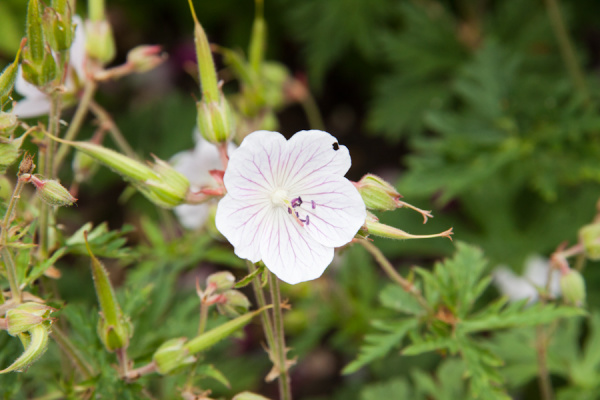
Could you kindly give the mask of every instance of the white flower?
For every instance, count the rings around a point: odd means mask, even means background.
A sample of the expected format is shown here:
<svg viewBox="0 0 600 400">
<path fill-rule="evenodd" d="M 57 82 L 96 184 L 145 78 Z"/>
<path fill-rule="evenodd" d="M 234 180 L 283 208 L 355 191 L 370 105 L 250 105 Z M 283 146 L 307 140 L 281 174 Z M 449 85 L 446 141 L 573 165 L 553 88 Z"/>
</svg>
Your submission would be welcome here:
<svg viewBox="0 0 600 400">
<path fill-rule="evenodd" d="M 539 289 L 544 289 L 548 278 L 548 274 L 551 267 L 548 260 L 539 256 L 531 256 L 526 261 L 526 266 L 523 277 L 516 276 L 511 269 L 505 266 L 500 266 L 495 269 L 493 273 L 493 282 L 501 293 L 506 296 L 513 302 L 529 298 L 529 305 L 539 300 Z M 549 295 L 556 297 L 560 294 L 560 271 L 554 270 L 551 277 L 550 291 Z"/>
<path fill-rule="evenodd" d="M 16 103 L 13 112 L 20 118 L 30 118 L 48 114 L 50 110 L 50 100 L 49 96 L 40 90 L 34 85 L 26 81 L 23 76 L 21 66 L 19 70 L 15 84 L 15 90 L 24 97 Z M 65 86 L 67 93 L 74 94 L 82 85 L 86 77 L 84 67 L 86 55 L 85 50 L 85 35 L 81 18 L 75 14 L 72 21 L 76 25 L 73 42 L 70 49 L 69 66 L 70 64 L 69 72 L 66 77 Z"/>
<path fill-rule="evenodd" d="M 351 241 L 366 219 L 366 207 L 356 188 L 344 176 L 350 167 L 351 161 L 347 147 L 338 144 L 336 138 L 326 132 L 315 130 L 297 132 L 288 142 L 280 133 L 267 131 L 256 131 L 247 136 L 237 150 L 231 153 L 228 167 L 224 176 L 224 183 L 228 193 L 219 203 L 216 216 L 216 228 L 230 241 L 239 257 L 255 262 L 262 260 L 268 269 L 285 282 L 293 284 L 318 278 L 332 261 L 335 247 L 340 247 Z"/>
<path fill-rule="evenodd" d="M 196 143 L 194 150 L 177 153 L 171 158 L 171 162 L 176 170 L 188 178 L 191 191 L 198 191 L 203 188 L 215 185 L 215 181 L 209 173 L 209 170 L 222 169 L 222 164 L 217 147 L 204 139 L 197 129 L 193 132 Z M 174 212 L 183 226 L 188 229 L 197 229 L 203 226 L 210 213 L 211 202 L 195 205 L 190 205 L 186 204 L 175 207 Z M 229 144 L 229 153 L 236 149 L 235 145 Z"/>
</svg>

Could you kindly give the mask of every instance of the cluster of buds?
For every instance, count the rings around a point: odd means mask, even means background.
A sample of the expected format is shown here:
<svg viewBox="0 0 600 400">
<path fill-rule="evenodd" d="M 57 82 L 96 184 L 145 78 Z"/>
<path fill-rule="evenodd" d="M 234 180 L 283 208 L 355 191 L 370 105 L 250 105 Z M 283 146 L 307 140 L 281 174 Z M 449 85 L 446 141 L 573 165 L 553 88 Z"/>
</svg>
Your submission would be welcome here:
<svg viewBox="0 0 600 400">
<path fill-rule="evenodd" d="M 250 303 L 246 296 L 240 291 L 233 289 L 235 285 L 235 277 L 230 272 L 225 271 L 212 274 L 206 279 L 206 289 L 203 291 L 197 283 L 197 293 L 202 303 L 207 306 L 216 305 L 218 311 L 222 314 L 231 317 L 236 317 L 248 311 Z"/>
<path fill-rule="evenodd" d="M 235 127 L 235 121 L 233 112 L 228 102 L 223 93 L 217 78 L 216 71 L 208 39 L 204 30 L 197 20 L 196 15 L 190 0 L 190 6 L 194 22 L 194 34 L 200 81 L 202 92 L 202 98 L 197 104 L 197 120 L 198 128 L 203 137 L 210 142 L 217 145 L 221 145 L 225 144 L 232 139 Z"/>
<path fill-rule="evenodd" d="M 0 373 L 4 373 L 14 371 L 22 371 L 42 356 L 47 349 L 50 330 L 53 320 L 50 315 L 55 309 L 40 303 L 28 302 L 19 305 L 7 311 L 5 320 L 7 332 L 13 336 L 18 336 L 23 342 L 25 350 L 10 366 L 0 371 Z"/>
</svg>

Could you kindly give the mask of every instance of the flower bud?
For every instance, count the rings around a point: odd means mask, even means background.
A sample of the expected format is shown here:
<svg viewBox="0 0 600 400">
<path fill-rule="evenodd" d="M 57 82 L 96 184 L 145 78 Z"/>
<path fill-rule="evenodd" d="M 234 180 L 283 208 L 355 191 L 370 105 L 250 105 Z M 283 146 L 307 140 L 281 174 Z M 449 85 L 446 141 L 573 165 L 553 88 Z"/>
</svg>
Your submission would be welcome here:
<svg viewBox="0 0 600 400">
<path fill-rule="evenodd" d="M 44 28 L 45 36 L 51 48 L 55 51 L 60 52 L 65 51 L 70 49 L 74 36 L 74 27 L 72 21 L 72 15 L 71 8 L 67 0 L 52 0 L 52 7 L 46 8 L 43 17 Z"/>
<path fill-rule="evenodd" d="M 8 333 L 13 336 L 31 330 L 31 329 L 49 319 L 49 316 L 51 312 L 55 311 L 55 309 L 40 303 L 28 302 L 29 303 L 24 303 L 6 312 L 6 316 L 8 325 Z"/>
<path fill-rule="evenodd" d="M 42 356 L 47 349 L 48 345 L 48 339 L 50 331 L 50 324 L 47 322 L 35 326 L 30 330 L 28 332 L 29 334 L 25 350 L 19 358 L 14 361 L 12 365 L 0 371 L 0 373 L 5 373 L 15 371 L 22 371 L 29 367 L 34 362 Z"/>
<path fill-rule="evenodd" d="M 138 73 L 146 72 L 154 68 L 163 62 L 166 58 L 161 53 L 162 49 L 161 46 L 155 45 L 154 46 L 148 45 L 142 45 L 136 47 L 128 52 L 127 59 L 127 63 L 132 66 L 133 70 Z"/>
<path fill-rule="evenodd" d="M 69 206 L 78 200 L 72 196 L 69 191 L 65 188 L 56 180 L 42 180 L 34 176 L 31 176 L 31 181 L 34 185 L 36 187 L 38 196 L 47 204 L 53 206 Z"/>
<path fill-rule="evenodd" d="M 234 114 L 228 102 L 223 94 L 219 92 L 219 101 L 207 102 L 204 98 L 197 103 L 197 118 L 198 128 L 203 137 L 208 141 L 214 144 L 223 143 L 230 140 L 234 133 L 235 125 Z"/>
<path fill-rule="evenodd" d="M 414 235 L 394 227 L 380 223 L 378 220 L 374 220 L 371 218 L 367 218 L 364 227 L 368 234 L 391 239 L 421 239 L 439 237 L 444 237 L 451 239 L 453 227 L 443 232 L 437 234 L 423 235 Z"/>
<path fill-rule="evenodd" d="M 103 64 L 107 64 L 115 58 L 116 51 L 113 33 L 110 24 L 105 20 L 101 20 L 95 21 L 91 20 L 87 20 L 85 24 L 86 42 L 86 49 L 87 55 Z"/>
<path fill-rule="evenodd" d="M 216 303 L 217 309 L 220 314 L 230 317 L 234 318 L 239 316 L 247 312 L 251 305 L 247 297 L 241 292 L 237 290 L 227 290 L 220 296 L 224 297 L 224 301 Z"/>
<path fill-rule="evenodd" d="M 397 209 L 398 207 L 397 201 L 401 196 L 392 185 L 378 176 L 372 174 L 368 174 L 363 176 L 356 186 L 367 208 L 379 211 L 385 211 Z"/>
<path fill-rule="evenodd" d="M 14 84 L 16 80 L 18 71 L 18 65 L 22 48 L 25 42 L 26 41 L 22 41 L 21 46 L 18 51 L 16 56 L 14 62 L 8 65 L 3 71 L 0 75 L 0 111 L 4 106 L 11 98 L 10 96 L 13 89 Z M 0 118 L 0 135 L 2 134 L 3 126 L 3 122 Z M 17 116 L 14 116 L 15 121 Z"/>
<path fill-rule="evenodd" d="M 27 46 L 25 50 L 25 58 L 33 63 L 40 66 L 45 56 L 45 40 L 42 28 L 42 9 L 39 0 L 29 0 L 27 14 Z"/>
<path fill-rule="evenodd" d="M 232 400 L 271 400 L 263 396 L 250 392 L 245 391 L 238 394 L 233 397 Z"/>
<path fill-rule="evenodd" d="M 563 298 L 566 302 L 573 305 L 580 306 L 585 302 L 586 294 L 585 282 L 580 272 L 571 268 L 567 273 L 561 276 L 560 281 L 560 286 Z"/>
<path fill-rule="evenodd" d="M 184 338 L 178 338 L 169 340 L 160 346 L 153 355 L 153 360 L 159 373 L 163 375 L 167 374 L 179 368 L 192 363 L 195 362 L 195 359 L 184 346 L 186 339 Z"/>
<path fill-rule="evenodd" d="M 127 348 L 129 344 L 129 339 L 133 333 L 133 327 L 129 320 L 122 315 L 119 315 L 118 320 L 116 324 L 109 324 L 103 314 L 101 313 L 97 328 L 97 333 L 107 351 L 112 352 L 118 349 Z"/>
<path fill-rule="evenodd" d="M 231 272 L 227 271 L 222 271 L 220 272 L 214 273 L 208 276 L 206 280 L 207 288 L 212 287 L 214 292 L 221 292 L 232 288 L 235 284 L 235 277 Z"/>
<path fill-rule="evenodd" d="M 594 223 L 582 227 L 579 231 L 579 235 L 580 241 L 583 244 L 585 253 L 587 258 L 591 260 L 600 260 L 600 223 Z"/>
</svg>

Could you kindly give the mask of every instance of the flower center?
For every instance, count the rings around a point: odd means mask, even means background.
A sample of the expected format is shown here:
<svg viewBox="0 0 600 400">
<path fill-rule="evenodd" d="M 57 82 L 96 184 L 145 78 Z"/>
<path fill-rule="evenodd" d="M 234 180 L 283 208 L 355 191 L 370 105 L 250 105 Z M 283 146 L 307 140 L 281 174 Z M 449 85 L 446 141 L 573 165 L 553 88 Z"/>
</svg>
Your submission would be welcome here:
<svg viewBox="0 0 600 400">
<path fill-rule="evenodd" d="M 270 199 L 273 206 L 282 207 L 283 207 L 287 206 L 288 202 L 288 198 L 287 191 L 286 191 L 282 189 L 276 189 L 271 195 L 271 199 Z"/>
</svg>

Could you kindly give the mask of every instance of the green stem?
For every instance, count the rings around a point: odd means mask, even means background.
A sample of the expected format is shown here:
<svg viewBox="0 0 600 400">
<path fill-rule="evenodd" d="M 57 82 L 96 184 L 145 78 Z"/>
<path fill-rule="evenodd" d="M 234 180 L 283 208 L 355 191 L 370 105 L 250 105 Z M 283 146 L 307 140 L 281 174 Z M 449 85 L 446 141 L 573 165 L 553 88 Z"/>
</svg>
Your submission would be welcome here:
<svg viewBox="0 0 600 400">
<path fill-rule="evenodd" d="M 7 246 L 8 240 L 8 233 L 13 212 L 25 183 L 19 178 L 9 202 L 2 224 L 2 230 L 0 233 L 0 246 L 2 249 L 2 255 L 11 292 L 12 299 L 18 303 L 21 303 L 21 294 L 18 282 L 16 266 L 13 259 L 11 251 Z"/>
<path fill-rule="evenodd" d="M 547 365 L 547 348 L 548 338 L 543 326 L 539 325 L 536 328 L 537 357 L 538 365 L 538 382 L 541 394 L 541 398 L 544 400 L 552 400 L 554 397 L 551 382 Z"/>
<path fill-rule="evenodd" d="M 85 85 L 84 92 L 80 101 L 78 107 L 66 133 L 63 139 L 70 141 L 75 138 L 80 129 L 93 97 L 97 88 L 97 83 L 92 80 L 88 80 Z M 55 174 L 59 171 L 60 167 L 66 156 L 70 146 L 62 142 L 56 154 L 53 169 Z"/>
<path fill-rule="evenodd" d="M 290 379 L 288 371 L 285 341 L 285 335 L 281 307 L 281 298 L 279 284 L 277 277 L 273 273 L 269 273 L 269 282 L 273 305 L 273 314 L 277 345 L 277 352 L 276 357 L 279 370 L 279 380 L 280 400 L 292 400 L 291 392 Z"/>
<path fill-rule="evenodd" d="M 261 320 L 263 328 L 269 349 L 272 352 L 275 348 L 275 340 L 273 330 L 273 324 L 270 315 L 265 307 L 266 307 L 266 302 L 263 290 L 261 285 L 260 276 L 257 276 L 253 279 L 252 284 L 254 292 L 259 308 L 264 310 L 261 314 Z M 250 273 L 252 273 L 256 270 L 256 266 L 248 260 L 247 265 Z"/>
<path fill-rule="evenodd" d="M 94 101 L 90 101 L 90 109 L 98 119 L 101 124 L 105 125 L 111 135 L 112 138 L 117 145 L 118 148 L 129 157 L 137 160 L 138 156 L 133 149 L 126 140 L 121 132 L 107 111 Z"/>
<path fill-rule="evenodd" d="M 208 317 L 208 313 L 210 306 L 208 305 L 203 301 L 201 301 L 200 308 L 200 318 L 198 330 L 198 335 L 202 334 L 206 330 L 206 326 Z"/>
<path fill-rule="evenodd" d="M 80 373 L 85 380 L 90 379 L 94 376 L 94 372 L 92 368 L 81 353 L 73 344 L 64 332 L 55 324 L 52 328 L 52 336 L 64 354 L 72 363 Z"/>
<path fill-rule="evenodd" d="M 391 279 L 404 289 L 407 292 L 413 296 L 420 303 L 422 307 L 430 313 L 433 311 L 418 289 L 410 282 L 401 276 L 383 254 L 379 248 L 378 248 L 369 241 L 365 239 L 357 239 L 356 241 L 362 245 L 374 258 L 388 276 Z"/>
<path fill-rule="evenodd" d="M 301 103 L 301 105 L 309 123 L 309 126 L 313 129 L 325 130 L 325 126 L 320 112 L 316 102 L 314 98 L 310 92 L 308 92 L 305 99 Z"/>
<path fill-rule="evenodd" d="M 548 12 L 551 24 L 558 42 L 560 51 L 564 62 L 574 84 L 586 100 L 590 99 L 585 82 L 584 75 L 576 57 L 575 51 L 564 23 L 558 2 L 558 0 L 545 0 L 546 7 Z"/>
</svg>

